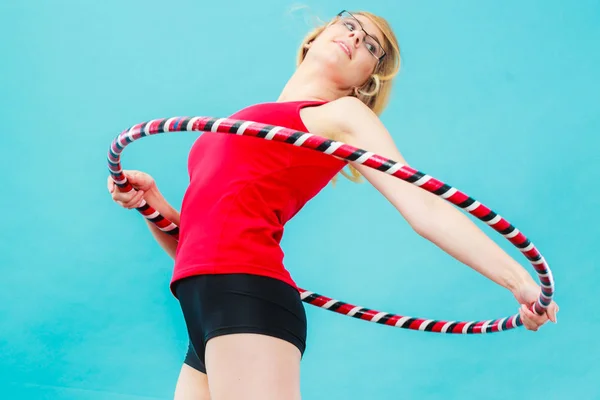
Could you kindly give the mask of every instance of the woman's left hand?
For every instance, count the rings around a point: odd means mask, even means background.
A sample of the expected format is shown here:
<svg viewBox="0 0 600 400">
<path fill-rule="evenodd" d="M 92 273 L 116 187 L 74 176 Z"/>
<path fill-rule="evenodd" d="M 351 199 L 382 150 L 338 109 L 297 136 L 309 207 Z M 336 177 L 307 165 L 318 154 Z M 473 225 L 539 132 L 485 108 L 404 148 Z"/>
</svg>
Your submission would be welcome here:
<svg viewBox="0 0 600 400">
<path fill-rule="evenodd" d="M 527 283 L 520 287 L 513 293 L 516 299 L 521 305 L 519 312 L 522 321 L 525 328 L 532 331 L 536 331 L 547 322 L 550 321 L 557 323 L 557 319 L 556 315 L 559 309 L 558 305 L 553 300 L 546 310 L 544 314 L 540 315 L 531 310 L 532 306 L 538 299 L 541 292 L 541 288 L 533 282 L 531 283 Z"/>
</svg>

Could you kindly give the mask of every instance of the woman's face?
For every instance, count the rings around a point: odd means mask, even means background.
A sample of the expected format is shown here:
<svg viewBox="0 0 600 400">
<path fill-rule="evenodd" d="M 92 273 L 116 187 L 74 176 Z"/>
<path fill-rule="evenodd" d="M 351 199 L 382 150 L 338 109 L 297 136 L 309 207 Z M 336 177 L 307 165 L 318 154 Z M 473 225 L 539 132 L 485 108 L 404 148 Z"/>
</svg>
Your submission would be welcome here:
<svg viewBox="0 0 600 400">
<path fill-rule="evenodd" d="M 344 13 L 323 31 L 310 45 L 306 58 L 318 60 L 322 63 L 336 84 L 345 89 L 360 87 L 366 82 L 374 71 L 381 57 L 385 54 L 382 47 L 383 39 L 383 34 L 371 20 L 359 14 L 354 15 Z"/>
</svg>

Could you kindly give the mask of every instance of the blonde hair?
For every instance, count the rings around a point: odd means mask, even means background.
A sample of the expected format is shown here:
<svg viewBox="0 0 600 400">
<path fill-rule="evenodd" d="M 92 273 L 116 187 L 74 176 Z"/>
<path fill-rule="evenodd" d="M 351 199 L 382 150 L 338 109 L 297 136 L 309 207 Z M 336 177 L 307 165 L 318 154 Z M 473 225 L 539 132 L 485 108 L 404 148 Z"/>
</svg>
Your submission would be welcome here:
<svg viewBox="0 0 600 400">
<path fill-rule="evenodd" d="M 368 12 L 362 11 L 350 13 L 357 15 L 361 15 L 371 20 L 383 34 L 384 38 L 382 45 L 386 53 L 385 57 L 380 61 L 373 74 L 364 85 L 352 94 L 360 100 L 372 110 L 378 117 L 385 110 L 390 98 L 393 78 L 399 73 L 401 61 L 400 48 L 396 37 L 388 22 L 383 18 Z M 301 44 L 297 58 L 297 66 L 302 63 L 308 51 L 308 44 L 314 40 L 330 25 L 338 21 L 339 17 L 337 15 L 334 19 L 317 27 L 306 35 Z M 342 169 L 341 174 L 355 183 L 360 181 L 360 174 L 354 167 L 349 166 L 351 176 Z"/>
</svg>

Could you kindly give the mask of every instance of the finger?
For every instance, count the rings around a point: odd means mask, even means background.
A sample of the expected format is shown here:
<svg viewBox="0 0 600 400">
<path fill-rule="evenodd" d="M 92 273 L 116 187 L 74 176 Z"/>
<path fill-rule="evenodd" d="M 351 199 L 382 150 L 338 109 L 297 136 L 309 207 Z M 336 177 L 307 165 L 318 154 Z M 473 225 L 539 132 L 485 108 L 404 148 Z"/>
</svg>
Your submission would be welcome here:
<svg viewBox="0 0 600 400">
<path fill-rule="evenodd" d="M 144 201 L 144 197 L 145 193 L 144 191 L 140 191 L 141 193 L 139 201 L 131 208 L 137 208 L 141 207 L 141 206 Z"/>
<path fill-rule="evenodd" d="M 126 192 L 116 191 L 112 193 L 112 197 L 114 201 L 118 202 L 127 203 L 131 201 L 135 196 L 138 192 L 134 189 L 133 189 L 128 192 Z"/>
<path fill-rule="evenodd" d="M 112 185 L 112 189 L 111 193 L 115 194 L 119 194 L 121 193 L 125 194 L 129 192 L 123 192 L 121 188 L 111 179 Z"/>
<path fill-rule="evenodd" d="M 546 311 L 546 313 L 548 317 L 553 323 L 557 323 L 557 315 L 559 307 L 558 306 L 556 303 L 552 302 Z"/>
<path fill-rule="evenodd" d="M 136 190 L 132 197 L 131 197 L 126 201 L 124 203 L 124 207 L 129 208 L 131 208 L 139 202 L 141 195 L 140 196 L 141 191 L 138 191 Z"/>
<path fill-rule="evenodd" d="M 136 194 L 131 200 L 126 203 L 125 202 L 125 207 L 130 209 L 139 207 L 140 204 L 143 199 L 144 192 L 140 190 Z"/>
<path fill-rule="evenodd" d="M 146 174 L 138 171 L 136 171 L 136 173 L 131 182 L 138 189 L 143 190 L 147 192 L 149 190 L 153 187 L 154 183 L 153 179 Z"/>
<path fill-rule="evenodd" d="M 522 304 L 520 308 L 519 306 L 519 314 L 523 325 L 526 329 L 530 329 L 531 327 L 531 323 L 527 316 L 525 315 Z"/>
<path fill-rule="evenodd" d="M 107 188 L 110 193 L 113 193 L 115 184 L 111 176 L 109 175 L 107 179 Z"/>
<path fill-rule="evenodd" d="M 523 306 L 524 312 L 528 318 L 529 319 L 540 326 L 547 322 L 548 320 L 547 316 L 545 313 L 541 315 L 539 315 L 531 310 L 531 309 L 525 306 Z"/>
<path fill-rule="evenodd" d="M 136 204 L 133 208 L 137 209 L 137 208 L 141 207 L 145 199 L 143 197 L 142 195 L 142 197 L 138 203 L 139 204 Z"/>
<path fill-rule="evenodd" d="M 124 173 L 124 174 L 131 184 L 135 184 L 139 182 L 140 176 L 139 172 L 134 170 L 129 170 L 125 172 Z"/>
<path fill-rule="evenodd" d="M 524 310 L 523 305 L 519 310 L 520 317 L 524 327 L 529 330 L 533 331 L 537 331 L 538 330 L 538 326 L 528 317 Z"/>
<path fill-rule="evenodd" d="M 527 329 L 531 331 L 538 331 L 539 327 L 540 326 L 530 320 L 526 317 L 522 317 L 523 326 Z"/>
<path fill-rule="evenodd" d="M 531 330 L 537 331 L 543 324 L 547 322 L 547 318 L 545 316 L 541 317 L 535 313 L 530 310 L 527 306 L 523 305 L 523 315 L 527 323 Z"/>
<path fill-rule="evenodd" d="M 131 208 L 129 207 L 128 206 L 128 202 L 124 201 L 123 201 L 117 200 L 119 201 L 115 201 L 118 205 L 124 208 Z"/>
</svg>

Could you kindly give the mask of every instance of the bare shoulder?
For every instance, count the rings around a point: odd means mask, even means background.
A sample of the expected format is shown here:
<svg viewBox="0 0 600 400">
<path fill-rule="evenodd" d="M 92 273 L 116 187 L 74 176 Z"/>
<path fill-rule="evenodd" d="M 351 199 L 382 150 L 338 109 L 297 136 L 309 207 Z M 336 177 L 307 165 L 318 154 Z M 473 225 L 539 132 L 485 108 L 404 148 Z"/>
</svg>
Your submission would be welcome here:
<svg viewBox="0 0 600 400">
<path fill-rule="evenodd" d="M 358 99 L 353 97 L 345 97 L 312 109 L 308 108 L 305 123 L 311 133 L 348 144 L 395 160 L 402 163 L 407 164 L 399 151 L 393 138 L 378 116 L 374 112 Z M 306 116 L 302 115 L 303 121 Z"/>
<path fill-rule="evenodd" d="M 345 141 L 363 126 L 371 124 L 380 119 L 366 105 L 357 98 L 348 96 L 333 101 L 320 106 L 303 108 L 301 112 L 301 117 L 309 132 L 321 136 L 334 140 Z"/>
</svg>

